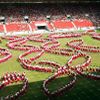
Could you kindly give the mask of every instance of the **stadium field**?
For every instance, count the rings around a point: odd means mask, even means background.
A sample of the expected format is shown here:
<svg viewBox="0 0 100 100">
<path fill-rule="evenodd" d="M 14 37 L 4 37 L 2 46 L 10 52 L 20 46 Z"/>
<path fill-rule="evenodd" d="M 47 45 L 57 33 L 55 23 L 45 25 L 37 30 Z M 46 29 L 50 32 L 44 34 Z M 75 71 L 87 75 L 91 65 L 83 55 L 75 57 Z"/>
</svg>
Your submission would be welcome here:
<svg viewBox="0 0 100 100">
<path fill-rule="evenodd" d="M 1 63 L 0 66 L 0 76 L 7 72 L 14 72 L 14 71 L 22 73 L 23 72 L 27 73 L 26 74 L 27 79 L 28 77 L 29 84 L 27 92 L 26 91 L 25 95 L 21 96 L 18 100 L 49 100 L 47 96 L 44 93 L 42 89 L 42 85 L 44 80 L 48 78 L 50 76 L 54 74 L 55 73 L 49 73 L 33 71 L 30 71 L 22 68 L 21 64 L 18 61 L 18 59 L 19 55 L 23 53 L 25 51 L 14 50 L 10 49 L 6 46 L 7 40 L 1 38 L 1 40 L 0 47 L 5 48 L 6 48 L 11 52 L 12 56 L 12 58 L 11 58 L 5 62 Z M 60 96 L 55 97 L 52 99 L 57 100 L 96 100 L 100 100 L 100 83 L 99 81 L 86 78 L 79 75 L 77 77 L 76 83 L 73 88 L 66 92 Z M 84 40 L 84 44 L 89 45 L 95 46 L 99 46 L 100 48 L 100 41 L 92 38 L 91 36 L 87 35 L 84 36 L 75 38 L 68 38 L 58 39 L 57 41 L 61 44 L 60 47 L 61 48 L 70 48 L 65 44 L 68 42 L 75 39 L 82 39 Z M 71 57 L 72 56 L 65 56 L 48 53 L 44 53 L 37 61 L 37 62 L 43 60 L 47 60 L 56 62 L 62 65 L 66 64 L 67 62 Z M 48 85 L 48 88 L 51 90 L 49 91 L 53 91 L 61 86 L 66 84 L 70 80 L 69 76 L 65 75 L 63 76 L 58 78 Z M 22 84 L 20 83 L 14 83 L 16 84 L 12 84 L 6 87 L 1 90 L 0 91 L 0 97 L 3 96 L 5 96 L 9 94 L 13 94 L 18 90 L 21 88 Z M 87 54 L 91 56 L 92 59 L 90 60 L 92 61 L 89 67 L 100 67 L 100 53 L 92 53 L 86 52 Z M 72 65 L 75 66 L 84 62 L 85 61 L 84 58 L 79 58 L 74 61 L 73 61 Z M 35 46 L 39 46 L 43 43 L 32 42 L 34 41 L 28 41 L 27 44 L 30 44 Z M 31 55 L 26 56 L 27 59 L 31 57 L 36 55 L 36 53 L 29 54 Z M 46 34 L 42 37 L 47 38 L 48 36 L 48 34 Z M 44 66 L 47 67 L 49 66 Z"/>
</svg>

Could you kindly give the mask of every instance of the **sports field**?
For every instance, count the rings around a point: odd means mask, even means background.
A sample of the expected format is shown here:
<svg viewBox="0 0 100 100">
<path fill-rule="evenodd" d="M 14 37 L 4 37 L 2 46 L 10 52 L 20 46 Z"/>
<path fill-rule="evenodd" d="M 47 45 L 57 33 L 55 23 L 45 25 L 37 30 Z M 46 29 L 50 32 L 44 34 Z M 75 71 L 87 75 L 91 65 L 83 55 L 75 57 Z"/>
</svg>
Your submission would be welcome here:
<svg viewBox="0 0 100 100">
<path fill-rule="evenodd" d="M 25 95 L 19 98 L 19 100 L 48 100 L 48 98 L 44 93 L 42 89 L 42 87 L 43 81 L 53 74 L 55 73 L 47 73 L 43 72 L 31 71 L 24 69 L 22 67 L 18 61 L 18 56 L 24 52 L 25 51 L 13 50 L 9 49 L 9 50 L 12 54 L 12 58 L 11 58 L 7 61 L 0 64 L 0 76 L 7 72 L 14 72 L 14 71 L 22 73 L 23 72 L 27 73 L 26 74 L 27 79 L 28 77 L 29 85 L 28 90 Z M 63 95 L 56 97 L 54 97 L 54 100 L 100 100 L 100 82 L 99 80 L 97 81 L 80 76 L 77 76 L 77 80 L 75 86 L 71 89 L 70 90 L 65 92 Z M 85 36 L 74 38 L 68 38 L 58 39 L 57 41 L 61 44 L 60 47 L 61 48 L 70 48 L 65 44 L 68 42 L 75 39 L 82 39 L 84 40 L 84 44 L 89 45 L 96 46 L 100 47 L 100 41 L 95 39 L 94 39 L 88 35 L 85 35 Z M 70 57 L 72 56 L 65 56 L 48 53 L 44 53 L 37 61 L 46 60 L 57 62 L 58 64 L 62 65 L 66 64 Z M 65 76 L 58 78 L 48 85 L 48 88 L 52 91 L 60 87 L 61 86 L 66 84 L 70 79 L 66 74 Z M 4 88 L 1 90 L 0 91 L 0 97 L 5 96 L 9 94 L 13 94 L 18 90 L 21 88 L 22 84 L 20 83 L 16 84 L 13 84 Z M 100 53 L 91 53 L 87 52 L 87 54 L 91 56 L 92 60 L 90 67 L 100 67 Z M 84 58 L 79 58 L 74 61 L 73 61 L 72 65 L 74 66 L 78 64 L 80 64 L 84 62 Z M 3 39 L 1 39 L 0 47 L 5 48 L 7 48 L 6 44 L 7 42 L 7 40 Z M 32 42 L 34 41 L 28 41 L 27 44 L 30 44 L 35 46 L 39 46 L 43 43 Z M 27 56 L 25 57 L 28 58 L 29 58 L 36 55 L 37 54 L 33 53 Z M 46 34 L 45 33 L 44 38 L 47 38 L 48 35 Z"/>
</svg>

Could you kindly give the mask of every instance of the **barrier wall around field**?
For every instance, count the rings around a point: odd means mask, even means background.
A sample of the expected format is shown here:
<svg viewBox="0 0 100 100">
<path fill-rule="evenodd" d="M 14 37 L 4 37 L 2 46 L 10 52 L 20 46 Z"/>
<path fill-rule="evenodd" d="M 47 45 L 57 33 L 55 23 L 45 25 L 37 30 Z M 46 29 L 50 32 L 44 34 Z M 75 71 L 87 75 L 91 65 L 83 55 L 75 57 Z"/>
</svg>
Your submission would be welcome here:
<svg viewBox="0 0 100 100">
<path fill-rule="evenodd" d="M 86 19 L 82 20 L 71 21 L 67 20 L 60 20 L 50 21 L 50 22 L 45 20 L 39 21 L 34 21 L 29 23 L 21 22 L 7 23 L 4 25 L 5 24 L 0 24 L 0 35 L 13 35 L 24 34 L 39 33 L 48 33 L 57 32 L 55 33 L 62 32 L 67 32 L 78 31 L 82 30 L 81 31 L 93 30 L 96 28 L 92 25 L 94 24 L 88 20 L 84 20 Z M 39 29 L 38 27 L 43 27 Z"/>
</svg>

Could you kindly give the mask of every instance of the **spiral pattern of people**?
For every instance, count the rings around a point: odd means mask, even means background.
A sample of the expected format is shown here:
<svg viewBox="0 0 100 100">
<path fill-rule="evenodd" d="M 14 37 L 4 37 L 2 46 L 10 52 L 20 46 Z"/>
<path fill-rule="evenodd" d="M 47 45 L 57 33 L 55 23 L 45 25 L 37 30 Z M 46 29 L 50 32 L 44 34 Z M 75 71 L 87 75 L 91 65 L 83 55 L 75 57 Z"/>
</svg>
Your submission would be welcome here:
<svg viewBox="0 0 100 100">
<path fill-rule="evenodd" d="M 64 33 L 42 34 L 36 34 L 13 36 L 1 36 L 0 41 L 0 100 L 92 100 L 97 99 L 95 100 L 100 100 L 100 60 L 100 34 L 95 32 L 93 33 Z"/>
</svg>

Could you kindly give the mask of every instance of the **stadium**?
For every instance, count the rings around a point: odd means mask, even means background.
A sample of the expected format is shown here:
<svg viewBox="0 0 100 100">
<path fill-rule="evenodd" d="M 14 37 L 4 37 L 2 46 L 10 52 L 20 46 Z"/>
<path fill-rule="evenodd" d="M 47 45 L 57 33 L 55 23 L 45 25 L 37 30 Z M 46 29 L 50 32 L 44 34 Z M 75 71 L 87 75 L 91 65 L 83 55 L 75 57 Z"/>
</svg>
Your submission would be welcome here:
<svg viewBox="0 0 100 100">
<path fill-rule="evenodd" d="M 0 100 L 96 100 L 100 100 L 100 52 L 100 1 L 98 0 L 0 0 Z"/>
</svg>

